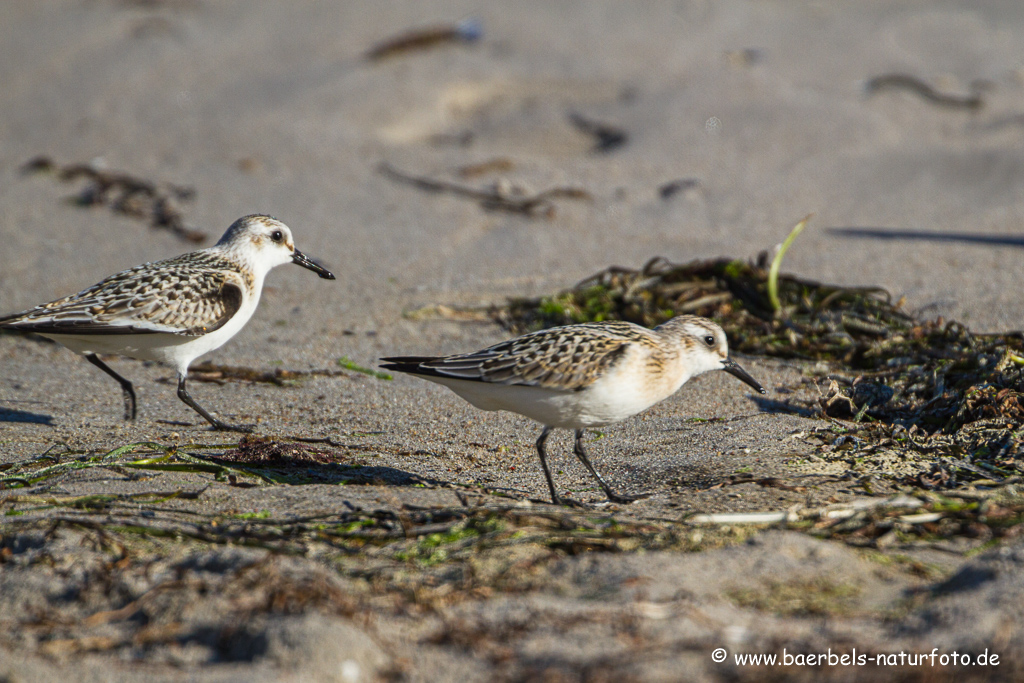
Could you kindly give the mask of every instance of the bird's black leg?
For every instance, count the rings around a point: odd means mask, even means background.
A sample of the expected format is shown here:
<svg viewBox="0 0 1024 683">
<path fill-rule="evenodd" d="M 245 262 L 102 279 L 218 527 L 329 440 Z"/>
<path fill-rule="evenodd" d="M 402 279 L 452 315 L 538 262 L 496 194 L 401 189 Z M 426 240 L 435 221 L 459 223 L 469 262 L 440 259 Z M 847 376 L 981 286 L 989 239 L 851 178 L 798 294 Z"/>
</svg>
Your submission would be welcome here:
<svg viewBox="0 0 1024 683">
<path fill-rule="evenodd" d="M 85 357 L 89 362 L 103 371 L 117 381 L 121 386 L 123 393 L 125 409 L 125 420 L 135 420 L 137 411 L 136 406 L 136 397 L 132 383 L 120 375 L 102 361 L 94 354 L 88 354 Z"/>
<path fill-rule="evenodd" d="M 178 374 L 178 382 L 177 395 L 181 400 L 207 420 L 216 430 L 244 432 L 251 432 L 254 428 L 249 425 L 231 425 L 223 422 L 213 416 L 201 406 L 191 397 L 186 388 L 187 371 Z"/>
<path fill-rule="evenodd" d="M 545 447 L 545 443 L 551 430 L 550 427 L 545 426 L 541 434 L 536 442 L 536 446 L 544 474 L 548 483 L 553 502 L 558 505 L 561 501 L 557 495 L 556 491 L 547 461 L 547 456 Z"/>
<path fill-rule="evenodd" d="M 547 460 L 547 455 L 545 445 L 548 436 L 552 429 L 546 425 L 536 443 L 537 450 L 539 455 L 543 471 L 549 487 L 553 503 L 557 505 L 567 505 L 579 507 L 585 507 L 584 505 L 571 499 L 562 498 L 557 495 L 556 490 Z"/>
<path fill-rule="evenodd" d="M 616 503 L 631 503 L 649 496 L 651 494 L 625 495 L 616 493 L 606 481 L 601 476 L 592 465 L 584 448 L 582 440 L 584 435 L 584 430 L 579 429 L 575 431 L 575 437 L 574 452 L 584 465 L 596 479 L 609 500 Z"/>
</svg>

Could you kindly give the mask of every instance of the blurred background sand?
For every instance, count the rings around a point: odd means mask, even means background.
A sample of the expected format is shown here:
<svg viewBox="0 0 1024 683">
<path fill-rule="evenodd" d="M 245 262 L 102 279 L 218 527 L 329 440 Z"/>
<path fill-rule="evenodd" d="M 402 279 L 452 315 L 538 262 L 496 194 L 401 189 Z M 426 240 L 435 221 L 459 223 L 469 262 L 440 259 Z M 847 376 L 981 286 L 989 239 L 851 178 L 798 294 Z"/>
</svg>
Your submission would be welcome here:
<svg viewBox="0 0 1024 683">
<path fill-rule="evenodd" d="M 826 281 L 886 286 L 912 309 L 926 309 L 983 329 L 1019 328 L 1022 146 L 1024 142 L 1024 15 L 1016 2 L 867 2 L 850 5 L 804 2 L 497 3 L 143 2 L 7 3 L 0 28 L 4 96 L 2 100 L 0 303 L 12 311 L 80 288 L 118 269 L 180 252 L 191 246 L 103 210 L 82 210 L 59 201 L 73 191 L 46 177 L 20 177 L 18 166 L 39 153 L 65 164 L 100 159 L 110 169 L 196 187 L 188 218 L 215 239 L 235 217 L 260 210 L 291 224 L 302 248 L 339 270 L 337 287 L 320 287 L 298 272 L 274 274 L 277 291 L 243 335 L 254 341 L 278 308 L 300 301 L 323 314 L 291 327 L 312 353 L 325 350 L 315 333 L 374 327 L 404 347 L 408 330 L 397 314 L 410 306 L 552 291 L 613 263 L 636 267 L 655 255 L 680 260 L 722 255 L 745 257 L 776 245 L 800 217 L 814 211 L 813 224 L 786 258 L 786 270 Z M 470 200 L 425 194 L 378 174 L 382 160 L 408 172 L 456 179 L 454 169 L 497 157 L 508 159 L 513 168 L 467 181 L 482 186 L 500 177 L 538 191 L 553 185 L 581 186 L 595 197 L 591 203 L 563 201 L 549 221 L 483 211 Z M 483 22 L 480 42 L 400 55 L 375 64 L 361 58 L 372 45 L 409 29 L 455 22 L 471 16 Z M 936 106 L 909 92 L 864 93 L 867 78 L 896 72 L 916 75 L 943 92 L 966 94 L 982 80 L 984 104 L 978 111 Z M 628 143 L 606 154 L 592 153 L 593 140 L 570 125 L 569 112 L 618 126 L 628 133 Z M 933 238 L 887 240 L 839 235 L 833 227 L 931 233 Z M 662 200 L 658 187 L 679 178 L 699 180 L 699 187 Z"/>
</svg>

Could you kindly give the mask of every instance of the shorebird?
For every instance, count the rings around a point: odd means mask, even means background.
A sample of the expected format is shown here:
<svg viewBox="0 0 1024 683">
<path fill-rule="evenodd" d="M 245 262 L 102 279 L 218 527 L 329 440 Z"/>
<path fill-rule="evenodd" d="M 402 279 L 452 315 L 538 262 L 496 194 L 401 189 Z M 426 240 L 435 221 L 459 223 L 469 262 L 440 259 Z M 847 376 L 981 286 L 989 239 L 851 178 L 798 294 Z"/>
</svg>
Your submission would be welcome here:
<svg viewBox="0 0 1024 683">
<path fill-rule="evenodd" d="M 440 357 L 383 357 L 382 368 L 415 375 L 446 386 L 476 407 L 485 410 L 503 410 L 526 416 L 544 425 L 536 446 L 554 504 L 568 502 L 558 497 L 548 464 L 545 443 L 552 428 L 575 429 L 574 453 L 595 478 L 610 502 L 627 503 L 642 497 L 617 494 L 592 465 L 582 441 L 586 429 L 613 424 L 636 414 L 672 395 L 690 378 L 711 370 L 725 370 L 764 395 L 765 389 L 729 357 L 726 335 L 720 326 L 705 318 L 683 314 L 653 329 L 619 321 L 577 324 L 530 333 L 472 353 Z"/>
<path fill-rule="evenodd" d="M 227 425 L 200 406 L 186 390 L 187 369 L 194 359 L 224 344 L 248 322 L 258 304 L 265 276 L 275 266 L 291 262 L 309 269 L 328 280 L 336 277 L 295 248 L 290 228 L 272 217 L 254 214 L 237 219 L 213 247 L 142 265 L 117 273 L 78 293 L 0 319 L 0 329 L 39 334 L 79 354 L 121 384 L 125 403 L 125 420 L 136 419 L 136 395 L 132 384 L 101 360 L 99 354 L 112 354 L 167 363 L 177 370 L 177 396 L 218 430 L 249 431 L 250 427 Z"/>
</svg>

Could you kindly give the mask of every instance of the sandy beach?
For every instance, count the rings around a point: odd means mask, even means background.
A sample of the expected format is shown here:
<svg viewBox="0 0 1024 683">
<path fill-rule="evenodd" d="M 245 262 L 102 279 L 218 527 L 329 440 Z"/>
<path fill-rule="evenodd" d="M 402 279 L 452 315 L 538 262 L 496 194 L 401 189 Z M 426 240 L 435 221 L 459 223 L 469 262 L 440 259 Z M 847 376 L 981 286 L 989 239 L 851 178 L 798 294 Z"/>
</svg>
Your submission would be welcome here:
<svg viewBox="0 0 1024 683">
<path fill-rule="evenodd" d="M 809 364 L 755 354 L 739 360 L 771 392 L 766 403 L 724 372 L 701 377 L 649 411 L 592 436 L 594 463 L 617 487 L 654 494 L 633 505 L 594 508 L 593 515 L 550 506 L 534 448 L 539 426 L 512 414 L 479 412 L 441 387 L 403 375 L 385 381 L 338 364 L 375 369 L 380 356 L 469 352 L 512 335 L 484 316 L 423 314 L 558 292 L 612 265 L 638 269 L 655 256 L 679 263 L 723 256 L 750 261 L 774 249 L 805 214 L 814 218 L 786 255 L 783 270 L 817 282 L 885 288 L 914 317 L 956 319 L 977 333 L 1024 330 L 1020 300 L 1024 285 L 1024 11 L 1014 0 L 829 3 L 764 0 L 652 2 L 296 2 L 180 0 L 66 0 L 0 6 L 0 315 L 64 296 L 125 268 L 212 245 L 236 217 L 263 211 L 289 224 L 301 249 L 337 274 L 333 283 L 287 265 L 269 274 L 258 311 L 243 331 L 203 361 L 261 371 L 315 372 L 293 383 L 192 382 L 196 400 L 230 420 L 251 423 L 295 469 L 278 481 L 229 479 L 213 470 L 89 467 L 0 493 L 0 681 L 210 680 L 485 681 L 1015 680 L 1024 669 L 1019 613 L 1024 601 L 1024 545 L 1013 537 L 864 547 L 772 525 L 686 525 L 692 515 L 764 512 L 872 505 L 921 492 L 893 479 L 851 484 L 852 463 L 822 462 L 809 435 L 831 428 L 828 419 L 778 405 L 816 397 Z M 121 358 L 109 362 L 137 386 L 140 419 L 126 423 L 117 386 L 74 353 L 38 340 L 0 334 L 0 470 L 51 453 L 84 460 L 139 441 L 215 455 L 236 447 L 239 435 L 214 433 L 176 397 L 170 368 Z M 140 210 L 81 205 L 86 179 L 24 169 L 42 155 L 59 167 L 78 164 L 151 182 L 203 241 L 191 242 Z M 999 652 L 1001 666 L 774 667 L 737 665 L 734 653 L 849 651 Z M 603 498 L 559 432 L 550 442 L 560 485 L 596 506 Z M 366 57 L 388 38 L 478 21 L 481 35 Z M 429 191 L 382 171 L 515 200 L 560 188 L 540 210 L 506 210 L 449 190 Z M 323 529 L 356 529 L 358 513 L 394 522 L 386 534 L 332 546 Z M 519 524 L 522 543 L 468 548 L 477 539 L 504 539 Z M 226 541 L 215 525 L 250 524 Z M 594 524 L 585 542 L 567 535 Z M 623 524 L 628 544 L 603 519 Z"/>
</svg>

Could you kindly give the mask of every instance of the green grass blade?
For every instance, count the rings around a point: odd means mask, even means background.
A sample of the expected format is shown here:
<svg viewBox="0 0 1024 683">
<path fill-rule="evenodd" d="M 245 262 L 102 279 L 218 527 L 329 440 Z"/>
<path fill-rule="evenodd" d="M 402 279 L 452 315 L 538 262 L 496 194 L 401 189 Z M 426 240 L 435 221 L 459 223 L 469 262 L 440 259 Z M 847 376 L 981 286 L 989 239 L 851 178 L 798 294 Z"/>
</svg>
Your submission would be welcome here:
<svg viewBox="0 0 1024 683">
<path fill-rule="evenodd" d="M 771 264 L 768 279 L 768 293 L 771 304 L 776 315 L 780 313 L 782 308 L 781 303 L 778 297 L 778 276 L 780 267 L 783 259 L 790 246 L 804 229 L 809 221 L 814 215 L 809 213 L 806 217 L 796 224 L 780 247 Z"/>
<path fill-rule="evenodd" d="M 380 380 L 391 380 L 394 378 L 388 373 L 361 366 L 357 364 L 345 355 L 337 360 L 338 365 L 345 369 L 365 374 Z"/>
</svg>

